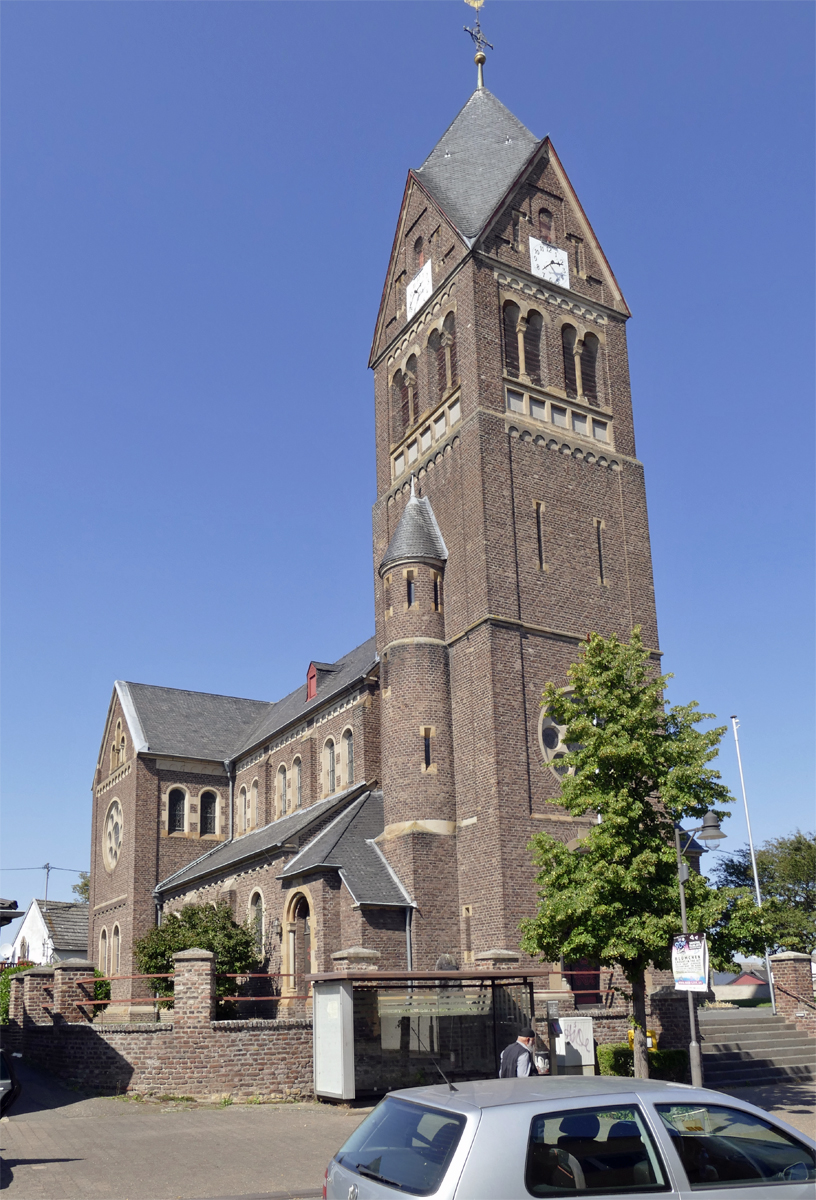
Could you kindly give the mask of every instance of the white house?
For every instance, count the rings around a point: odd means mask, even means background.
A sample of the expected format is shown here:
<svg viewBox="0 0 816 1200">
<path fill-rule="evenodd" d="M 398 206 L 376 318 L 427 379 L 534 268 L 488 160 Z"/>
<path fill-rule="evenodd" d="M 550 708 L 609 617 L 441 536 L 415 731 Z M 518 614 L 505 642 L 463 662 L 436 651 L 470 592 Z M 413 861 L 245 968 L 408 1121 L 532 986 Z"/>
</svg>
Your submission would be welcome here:
<svg viewBox="0 0 816 1200">
<path fill-rule="evenodd" d="M 88 953 L 88 931 L 89 907 L 86 903 L 50 901 L 32 900 L 14 939 L 11 957 L 11 962 L 29 961 L 39 964 L 46 964 L 63 959 L 81 957 L 86 958 Z"/>
</svg>

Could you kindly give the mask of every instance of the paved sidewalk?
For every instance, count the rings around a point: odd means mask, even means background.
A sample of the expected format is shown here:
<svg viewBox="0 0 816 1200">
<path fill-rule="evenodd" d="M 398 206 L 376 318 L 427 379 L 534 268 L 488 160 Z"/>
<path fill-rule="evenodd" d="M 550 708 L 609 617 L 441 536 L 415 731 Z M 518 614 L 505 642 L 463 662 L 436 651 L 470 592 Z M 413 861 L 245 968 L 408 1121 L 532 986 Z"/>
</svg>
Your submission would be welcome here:
<svg viewBox="0 0 816 1200">
<path fill-rule="evenodd" d="M 94 1098 L 67 1088 L 43 1072 L 22 1065 L 23 1096 L 0 1126 L 0 1187 L 11 1200 L 303 1200 L 320 1196 L 326 1163 L 369 1111 L 314 1103 L 217 1107 L 195 1105 L 181 1100 L 150 1103 L 130 1099 Z M 772 1111 L 802 1131 L 816 1137 L 816 1097 L 812 1085 L 784 1084 L 771 1087 L 731 1089 L 731 1094 Z"/>
<path fill-rule="evenodd" d="M 326 1163 L 369 1111 L 315 1103 L 210 1107 L 181 1102 L 151 1103 L 89 1096 L 65 1087 L 43 1072 L 24 1066 L 18 1068 L 25 1090 L 9 1116 L 0 1123 L 0 1187 L 10 1200 L 199 1200 L 261 1197 L 282 1200 L 320 1196 Z"/>
</svg>

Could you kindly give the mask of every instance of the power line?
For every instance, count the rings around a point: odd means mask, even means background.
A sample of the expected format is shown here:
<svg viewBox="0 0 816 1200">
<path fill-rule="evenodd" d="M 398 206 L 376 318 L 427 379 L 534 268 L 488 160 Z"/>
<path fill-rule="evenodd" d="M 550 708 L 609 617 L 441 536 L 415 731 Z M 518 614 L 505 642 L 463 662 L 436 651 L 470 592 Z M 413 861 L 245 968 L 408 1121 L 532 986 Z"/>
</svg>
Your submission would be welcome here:
<svg viewBox="0 0 816 1200">
<path fill-rule="evenodd" d="M 84 871 L 80 870 L 50 866 L 48 864 L 44 864 L 34 868 L 0 868 L 0 873 L 14 871 L 37 871 L 46 869 L 66 871 L 70 873 L 85 873 Z"/>
</svg>

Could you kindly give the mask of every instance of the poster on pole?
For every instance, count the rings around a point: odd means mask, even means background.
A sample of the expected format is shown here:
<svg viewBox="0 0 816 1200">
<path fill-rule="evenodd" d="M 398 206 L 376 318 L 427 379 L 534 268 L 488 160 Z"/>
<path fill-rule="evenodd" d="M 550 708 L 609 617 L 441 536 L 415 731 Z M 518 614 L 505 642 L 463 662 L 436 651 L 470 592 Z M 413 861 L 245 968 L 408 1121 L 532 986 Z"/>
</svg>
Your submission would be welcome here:
<svg viewBox="0 0 816 1200">
<path fill-rule="evenodd" d="M 709 959 L 706 934 L 680 934 L 673 939 L 672 952 L 672 967 L 675 983 L 675 990 L 704 992 L 708 990 Z"/>
</svg>

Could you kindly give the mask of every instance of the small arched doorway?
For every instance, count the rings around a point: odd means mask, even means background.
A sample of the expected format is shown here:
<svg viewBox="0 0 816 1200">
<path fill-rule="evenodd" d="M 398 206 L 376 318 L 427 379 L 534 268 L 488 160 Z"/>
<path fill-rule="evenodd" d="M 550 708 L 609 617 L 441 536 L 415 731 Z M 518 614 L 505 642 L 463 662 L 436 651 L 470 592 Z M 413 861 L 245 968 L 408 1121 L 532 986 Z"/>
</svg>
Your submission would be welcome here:
<svg viewBox="0 0 816 1200">
<path fill-rule="evenodd" d="M 292 920 L 290 924 L 290 958 L 293 990 L 299 994 L 305 994 L 306 986 L 303 980 L 303 976 L 312 972 L 312 945 L 311 912 L 306 896 L 300 895 L 296 900 L 292 909 Z"/>
</svg>

